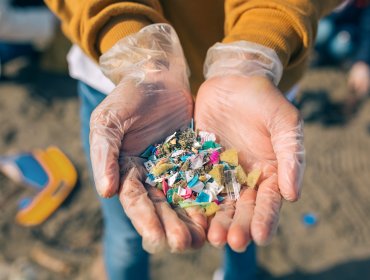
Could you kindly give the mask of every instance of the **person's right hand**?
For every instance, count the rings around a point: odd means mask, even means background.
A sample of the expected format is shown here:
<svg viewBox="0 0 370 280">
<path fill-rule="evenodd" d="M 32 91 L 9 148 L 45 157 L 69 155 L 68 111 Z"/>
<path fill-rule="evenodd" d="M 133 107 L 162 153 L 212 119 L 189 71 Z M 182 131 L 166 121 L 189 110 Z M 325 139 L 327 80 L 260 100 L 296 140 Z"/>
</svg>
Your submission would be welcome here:
<svg viewBox="0 0 370 280">
<path fill-rule="evenodd" d="M 142 236 L 144 249 L 151 253 L 157 252 L 168 246 L 171 251 L 182 251 L 191 247 L 195 248 L 203 245 L 206 237 L 205 230 L 207 225 L 207 221 L 201 209 L 195 208 L 184 210 L 174 209 L 168 204 L 163 192 L 144 183 L 147 173 L 143 165 L 143 159 L 138 157 L 150 144 L 157 143 L 175 131 L 186 127 L 191 121 L 193 110 L 193 103 L 187 80 L 186 65 L 178 39 L 173 29 L 168 25 L 157 24 L 146 27 L 139 32 L 122 40 L 106 54 L 101 57 L 101 63 L 104 73 L 118 84 L 116 88 L 95 110 L 92 115 L 90 125 L 91 129 L 90 136 L 91 158 L 95 182 L 98 193 L 104 197 L 110 197 L 117 194 L 127 215 L 131 220 L 138 233 Z"/>
</svg>

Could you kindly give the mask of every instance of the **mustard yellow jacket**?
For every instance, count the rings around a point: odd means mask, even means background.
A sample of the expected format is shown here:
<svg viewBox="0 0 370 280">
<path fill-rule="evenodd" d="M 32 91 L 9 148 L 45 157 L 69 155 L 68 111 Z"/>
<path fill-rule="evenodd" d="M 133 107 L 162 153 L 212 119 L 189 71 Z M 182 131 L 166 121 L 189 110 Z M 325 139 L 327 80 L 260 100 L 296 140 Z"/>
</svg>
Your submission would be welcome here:
<svg viewBox="0 0 370 280">
<path fill-rule="evenodd" d="M 148 24 L 166 22 L 172 24 L 179 36 L 189 65 L 192 73 L 191 80 L 193 93 L 196 94 L 196 90 L 203 80 L 202 68 L 207 50 L 216 42 L 229 42 L 244 40 L 261 44 L 276 51 L 284 67 L 284 72 L 279 87 L 282 91 L 286 91 L 295 84 L 302 75 L 305 68 L 309 51 L 313 44 L 319 18 L 327 14 L 344 0 L 140 0 L 130 1 L 108 0 L 44 0 L 50 8 L 61 19 L 63 31 L 73 42 L 77 44 L 91 57 L 97 61 L 100 55 L 109 49 L 119 40 L 128 34 L 135 33 Z"/>
</svg>

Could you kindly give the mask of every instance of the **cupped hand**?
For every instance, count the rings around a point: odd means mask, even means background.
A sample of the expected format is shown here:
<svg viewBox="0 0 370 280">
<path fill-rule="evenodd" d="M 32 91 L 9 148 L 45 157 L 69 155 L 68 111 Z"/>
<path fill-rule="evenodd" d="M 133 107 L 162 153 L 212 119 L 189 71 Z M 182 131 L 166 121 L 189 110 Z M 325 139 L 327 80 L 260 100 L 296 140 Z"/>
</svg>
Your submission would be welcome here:
<svg viewBox="0 0 370 280">
<path fill-rule="evenodd" d="M 227 148 L 236 148 L 239 153 L 239 160 L 244 169 L 248 172 L 254 169 L 260 169 L 262 173 L 257 190 L 249 188 L 243 190 L 238 202 L 226 200 L 211 221 L 208 230 L 208 241 L 215 246 L 221 246 L 228 243 L 234 251 L 244 251 L 251 239 L 259 245 L 268 243 L 277 229 L 279 214 L 283 198 L 291 202 L 299 199 L 304 166 L 303 124 L 297 111 L 274 85 L 270 80 L 264 77 L 236 76 L 216 76 L 204 82 L 198 93 L 195 106 L 195 121 L 197 129 L 203 130 L 215 133 L 220 143 Z"/>
<path fill-rule="evenodd" d="M 150 144 L 157 143 L 175 131 L 186 127 L 191 120 L 193 109 L 193 104 L 190 92 L 170 78 L 168 73 L 154 73 L 155 77 L 148 82 L 137 83 L 137 81 L 126 80 L 120 84 L 116 88 L 95 110 L 92 115 L 90 124 L 91 130 L 90 136 L 91 156 L 93 170 L 96 187 L 99 194 L 104 197 L 110 197 L 117 194 L 127 215 L 131 220 L 138 233 L 143 237 L 143 248 L 152 253 L 159 251 L 168 246 L 171 251 L 182 251 L 191 247 L 199 247 L 204 243 L 205 239 L 206 218 L 201 210 L 196 208 L 190 209 L 186 212 L 171 208 L 164 195 L 161 191 L 145 184 L 146 173 L 139 156 Z"/>
</svg>

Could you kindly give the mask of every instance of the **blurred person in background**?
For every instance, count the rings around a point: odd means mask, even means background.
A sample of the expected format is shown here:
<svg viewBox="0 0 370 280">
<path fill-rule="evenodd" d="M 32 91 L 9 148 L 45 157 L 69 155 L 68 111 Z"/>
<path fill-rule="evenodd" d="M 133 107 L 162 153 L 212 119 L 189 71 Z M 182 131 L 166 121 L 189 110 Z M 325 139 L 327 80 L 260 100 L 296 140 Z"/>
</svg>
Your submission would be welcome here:
<svg viewBox="0 0 370 280">
<path fill-rule="evenodd" d="M 282 200 L 295 201 L 299 198 L 304 166 L 303 127 L 298 112 L 282 93 L 290 90 L 304 73 L 309 52 L 313 45 L 319 18 L 327 14 L 342 1 L 338 0 L 314 1 L 277 0 L 261 1 L 257 0 L 151 1 L 115 1 L 103 0 L 78 1 L 46 0 L 49 6 L 61 20 L 64 33 L 75 43 L 68 56 L 71 76 L 79 80 L 78 89 L 81 105 L 82 140 L 101 202 L 105 228 L 103 236 L 105 268 L 110 280 L 149 279 L 149 254 L 166 248 L 175 253 L 201 247 L 207 238 L 212 245 L 225 248 L 223 269 L 216 276 L 220 279 L 256 279 L 255 243 L 261 245 L 267 244 L 276 231 Z M 172 209 L 159 189 L 145 187 L 145 170 L 138 156 L 150 145 L 159 141 L 178 129 L 186 128 L 193 116 L 197 128 L 215 133 L 223 146 L 236 148 L 240 153 L 241 164 L 248 171 L 258 167 L 264 172 L 257 191 L 248 188 L 237 202 L 230 201 L 222 205 L 220 211 L 208 222 L 200 208 Z M 189 86 L 187 62 L 192 74 Z"/>
<path fill-rule="evenodd" d="M 347 4 L 320 21 L 316 43 L 317 56 L 314 65 L 322 65 L 333 64 L 342 66 L 349 69 L 348 85 L 350 90 L 354 94 L 356 98 L 360 99 L 368 94 L 370 90 L 370 0 L 352 0 Z"/>
<path fill-rule="evenodd" d="M 2 67 L 7 63 L 21 56 L 34 56 L 39 52 L 45 49 L 49 44 L 53 37 L 56 23 L 56 19 L 52 13 L 45 6 L 42 0 L 1 0 L 0 3 L 0 78 L 2 74 Z"/>
</svg>

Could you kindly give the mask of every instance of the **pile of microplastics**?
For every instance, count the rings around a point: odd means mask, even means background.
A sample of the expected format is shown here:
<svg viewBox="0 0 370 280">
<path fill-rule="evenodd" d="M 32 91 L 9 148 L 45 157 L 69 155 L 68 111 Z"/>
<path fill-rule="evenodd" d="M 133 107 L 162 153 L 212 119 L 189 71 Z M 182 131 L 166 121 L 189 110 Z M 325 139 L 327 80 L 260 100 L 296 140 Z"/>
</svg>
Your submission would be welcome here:
<svg viewBox="0 0 370 280">
<path fill-rule="evenodd" d="M 237 200 L 240 194 L 241 186 L 255 187 L 261 174 L 261 170 L 254 170 L 247 175 L 246 173 L 238 162 L 238 155 L 235 149 L 224 150 L 217 142 L 214 134 L 203 131 L 197 133 L 190 128 L 183 131 L 178 131 L 167 137 L 163 143 L 149 146 L 143 153 L 141 157 L 148 160 L 143 164 L 148 172 L 147 176 L 146 183 L 152 186 L 162 190 L 168 201 L 174 207 L 179 206 L 183 208 L 199 205 L 204 208 L 207 216 L 211 216 L 219 210 L 219 205 L 227 195 L 231 200 Z"/>
</svg>

